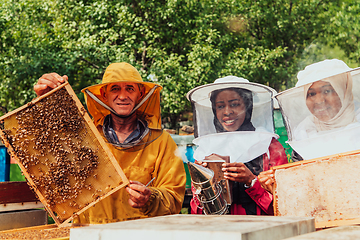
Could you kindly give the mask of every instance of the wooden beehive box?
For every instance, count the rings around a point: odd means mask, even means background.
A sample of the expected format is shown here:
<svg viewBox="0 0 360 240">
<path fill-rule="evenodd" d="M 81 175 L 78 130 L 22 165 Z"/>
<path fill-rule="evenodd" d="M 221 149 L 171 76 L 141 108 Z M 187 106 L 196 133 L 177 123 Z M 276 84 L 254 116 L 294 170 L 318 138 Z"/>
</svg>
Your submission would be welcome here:
<svg viewBox="0 0 360 240">
<path fill-rule="evenodd" d="M 65 226 L 75 217 L 99 201 L 128 184 L 129 182 L 113 155 L 107 144 L 96 128 L 87 112 L 75 94 L 70 85 L 66 82 L 57 88 L 25 105 L 5 115 L 0 118 L 0 135 L 12 157 L 16 159 L 28 183 L 45 207 L 58 226 Z"/>
<path fill-rule="evenodd" d="M 360 151 L 354 151 L 335 155 L 292 163 L 273 167 L 275 171 L 274 200 L 274 211 L 276 216 L 315 217 L 315 228 L 324 228 L 349 224 L 360 224 L 360 181 L 359 177 L 360 169 Z"/>
<path fill-rule="evenodd" d="M 0 239 L 16 239 L 37 240 L 42 239 L 40 240 L 51 239 L 56 240 L 65 239 L 69 239 L 70 235 L 70 229 L 80 227 L 82 227 L 82 225 L 75 225 L 63 227 L 59 227 L 55 224 L 50 224 L 52 225 L 44 225 L 31 227 L 21 228 L 10 230 L 0 231 Z"/>
</svg>

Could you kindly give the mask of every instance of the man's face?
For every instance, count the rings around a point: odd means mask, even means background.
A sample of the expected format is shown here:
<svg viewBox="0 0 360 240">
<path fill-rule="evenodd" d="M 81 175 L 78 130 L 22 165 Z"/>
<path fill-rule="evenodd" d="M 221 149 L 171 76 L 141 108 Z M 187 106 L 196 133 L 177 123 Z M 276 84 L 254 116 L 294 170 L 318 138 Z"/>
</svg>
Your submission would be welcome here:
<svg viewBox="0 0 360 240">
<path fill-rule="evenodd" d="M 307 93 L 306 104 L 311 113 L 321 121 L 327 121 L 333 118 L 338 113 L 342 106 L 341 101 L 338 95 L 330 83 L 322 81 L 318 81 L 313 83 L 309 89 Z"/>
<path fill-rule="evenodd" d="M 105 98 L 108 105 L 120 115 L 124 115 L 125 116 L 129 115 L 140 99 L 144 95 L 140 91 L 139 86 L 135 83 L 115 83 L 107 85 L 106 90 L 101 92 L 104 98 Z"/>
</svg>

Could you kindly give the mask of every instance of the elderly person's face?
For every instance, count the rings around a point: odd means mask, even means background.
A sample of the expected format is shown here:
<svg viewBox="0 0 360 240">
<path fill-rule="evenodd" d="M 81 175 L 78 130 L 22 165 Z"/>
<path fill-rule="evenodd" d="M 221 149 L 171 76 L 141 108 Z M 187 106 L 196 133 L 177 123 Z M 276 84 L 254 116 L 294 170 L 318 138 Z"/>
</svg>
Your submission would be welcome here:
<svg viewBox="0 0 360 240">
<path fill-rule="evenodd" d="M 321 121 L 327 121 L 333 118 L 338 113 L 342 106 L 341 101 L 338 95 L 330 83 L 322 81 L 317 81 L 311 85 L 311 86 L 308 90 L 306 98 L 306 104 L 311 113 Z"/>
<path fill-rule="evenodd" d="M 245 118 L 246 112 L 246 107 L 243 100 L 238 93 L 232 90 L 224 90 L 219 93 L 216 97 L 215 102 L 216 112 L 216 116 L 219 121 L 223 127 L 227 131 L 236 131 L 243 123 Z"/>
<path fill-rule="evenodd" d="M 129 83 L 123 82 L 125 83 L 118 83 L 108 84 L 105 89 L 102 89 L 102 96 L 106 99 L 106 103 L 114 110 L 120 115 L 127 115 L 131 112 L 142 96 L 144 94 L 140 90 L 138 85 L 135 83 Z"/>
</svg>

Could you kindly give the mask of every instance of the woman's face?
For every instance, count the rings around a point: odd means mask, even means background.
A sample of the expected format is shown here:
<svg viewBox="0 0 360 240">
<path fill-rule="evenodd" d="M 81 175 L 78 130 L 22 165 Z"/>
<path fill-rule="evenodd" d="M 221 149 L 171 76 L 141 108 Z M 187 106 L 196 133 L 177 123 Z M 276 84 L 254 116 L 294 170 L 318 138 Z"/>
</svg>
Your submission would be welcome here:
<svg viewBox="0 0 360 240">
<path fill-rule="evenodd" d="M 238 93 L 232 90 L 224 90 L 219 93 L 216 97 L 215 102 L 216 116 L 219 121 L 223 127 L 227 131 L 236 131 L 243 124 L 246 114 L 246 107 L 243 100 Z"/>
<path fill-rule="evenodd" d="M 306 104 L 311 113 L 321 121 L 327 121 L 333 118 L 338 113 L 342 106 L 341 101 L 338 95 L 330 83 L 322 81 L 318 81 L 313 83 L 308 90 L 306 100 Z"/>
</svg>

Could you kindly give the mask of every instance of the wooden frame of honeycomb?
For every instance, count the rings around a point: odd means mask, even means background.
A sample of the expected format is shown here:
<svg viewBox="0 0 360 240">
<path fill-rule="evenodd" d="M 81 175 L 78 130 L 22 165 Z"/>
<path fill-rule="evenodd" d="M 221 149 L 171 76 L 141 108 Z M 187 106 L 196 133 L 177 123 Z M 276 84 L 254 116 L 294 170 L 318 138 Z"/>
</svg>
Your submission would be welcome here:
<svg viewBox="0 0 360 240">
<path fill-rule="evenodd" d="M 315 228 L 324 228 L 352 224 L 360 224 L 360 218 L 360 181 L 358 176 L 360 171 L 360 150 L 313 159 L 301 161 L 273 167 L 275 179 L 274 188 L 274 199 L 273 203 L 275 216 L 288 216 L 311 217 L 315 217 Z"/>
<path fill-rule="evenodd" d="M 59 227 L 66 226 L 72 219 L 92 206 L 99 201 L 127 185 L 129 182 L 104 139 L 96 128 L 87 112 L 68 83 L 66 82 L 57 88 L 21 107 L 5 115 L 0 118 L 0 136 L 11 155 L 18 163 L 30 186 L 51 216 Z"/>
</svg>

